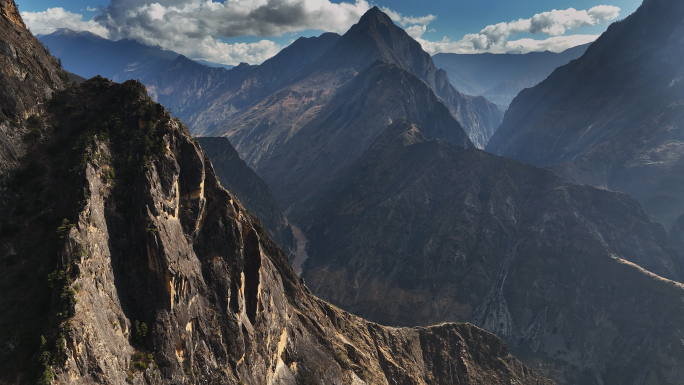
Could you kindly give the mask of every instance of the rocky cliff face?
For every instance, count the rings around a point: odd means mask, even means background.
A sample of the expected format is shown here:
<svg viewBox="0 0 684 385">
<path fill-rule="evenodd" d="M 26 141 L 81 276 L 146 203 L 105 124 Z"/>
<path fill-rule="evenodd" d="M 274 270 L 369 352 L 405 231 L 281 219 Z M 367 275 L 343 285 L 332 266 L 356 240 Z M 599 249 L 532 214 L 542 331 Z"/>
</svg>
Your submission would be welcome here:
<svg viewBox="0 0 684 385">
<path fill-rule="evenodd" d="M 242 160 L 227 138 L 199 137 L 198 141 L 207 155 L 211 160 L 216 174 L 220 181 L 221 185 L 238 198 L 241 203 L 257 217 L 259 218 L 271 237 L 289 257 L 292 261 L 296 247 L 295 238 L 287 220 L 279 209 L 277 202 L 266 183 Z"/>
<path fill-rule="evenodd" d="M 26 29 L 13 0 L 1 0 L 0 5 L 0 81 L 4 86 L 0 89 L 0 172 L 5 172 L 17 166 L 18 159 L 24 154 L 25 148 L 23 138 L 33 127 L 28 127 L 27 117 L 41 112 L 41 102 L 50 96 L 53 92 L 64 88 L 68 80 L 58 63 L 45 49 L 39 41 Z"/>
<path fill-rule="evenodd" d="M 307 233 L 309 259 L 305 262 L 303 276 L 315 294 L 355 313 L 381 323 L 396 325 L 425 325 L 440 321 L 470 321 L 502 337 L 523 360 L 561 384 L 674 384 L 684 381 L 684 372 L 676 368 L 684 367 L 684 351 L 669 342 L 683 332 L 684 311 L 680 305 L 684 286 L 660 277 L 681 278 L 681 269 L 661 226 L 651 222 L 637 203 L 626 195 L 590 187 L 567 184 L 552 172 L 472 149 L 464 149 L 442 141 L 427 139 L 420 127 L 401 120 L 390 126 L 344 176 L 331 183 L 328 192 L 312 198 L 308 210 L 297 211 L 292 218 Z"/>
<path fill-rule="evenodd" d="M 3 234 L 3 261 L 8 260 L 7 250 L 20 251 L 19 265 L 38 264 L 43 272 L 53 264 L 54 271 L 47 275 L 53 298 L 35 310 L 43 327 L 43 337 L 33 335 L 14 341 L 7 329 L 2 329 L 3 382 L 34 382 L 36 371 L 41 383 L 57 382 L 86 384 L 103 383 L 334 383 L 345 384 L 381 383 L 439 384 L 464 383 L 547 383 L 515 360 L 499 339 L 471 325 L 450 325 L 413 329 L 386 328 L 362 320 L 314 298 L 291 269 L 284 254 L 272 241 L 261 226 L 230 193 L 220 186 L 208 157 L 190 137 L 187 129 L 149 98 L 142 84 L 131 81 L 119 85 L 99 77 L 54 96 L 44 117 L 43 139 L 32 148 L 34 167 L 45 171 L 21 176 L 13 187 L 15 205 L 6 208 L 18 231 Z M 65 215 L 54 236 L 44 238 L 56 255 L 24 253 L 37 235 L 43 237 L 60 215 Z M 26 183 L 47 185 L 57 200 L 30 199 L 35 211 L 25 212 L 18 200 L 23 194 L 47 194 L 47 189 L 31 189 Z M 25 296 L 38 294 L 48 286 L 17 283 Z M 25 351 L 23 369 L 13 371 L 6 366 L 18 356 L 15 351 Z M 17 303 L 2 301 L 3 311 L 25 312 Z M 38 233 L 30 229 L 48 227 Z"/>
<path fill-rule="evenodd" d="M 636 12 L 624 20 L 614 24 L 590 47 L 582 58 L 558 69 L 545 81 L 533 88 L 522 92 L 512 103 L 502 126 L 486 148 L 491 152 L 541 166 L 552 166 L 567 179 L 628 193 L 641 203 L 652 219 L 677 232 L 675 221 L 684 210 L 682 174 L 682 133 L 684 113 L 682 106 L 684 88 L 682 67 L 678 64 L 684 59 L 681 42 L 684 37 L 684 7 L 681 2 L 666 0 L 646 0 Z"/>
</svg>

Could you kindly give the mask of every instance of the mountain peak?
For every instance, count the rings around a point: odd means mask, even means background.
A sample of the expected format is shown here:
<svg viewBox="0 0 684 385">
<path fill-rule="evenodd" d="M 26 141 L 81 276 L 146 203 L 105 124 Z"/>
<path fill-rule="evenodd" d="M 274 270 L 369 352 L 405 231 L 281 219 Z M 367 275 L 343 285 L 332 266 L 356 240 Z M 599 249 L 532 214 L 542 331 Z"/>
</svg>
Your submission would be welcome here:
<svg viewBox="0 0 684 385">
<path fill-rule="evenodd" d="M 108 39 L 88 31 L 77 31 L 67 28 L 58 28 L 56 31 L 46 36 L 65 36 L 75 38 L 79 37 L 88 39 L 92 41 L 104 40 L 108 40 Z"/>
<path fill-rule="evenodd" d="M 378 23 L 386 25 L 393 23 L 390 17 L 376 6 L 374 6 L 365 13 L 360 19 L 358 24 L 362 25 L 370 23 Z"/>
<path fill-rule="evenodd" d="M 406 69 L 411 69 L 414 64 L 420 63 L 419 68 L 430 62 L 429 55 L 423 51 L 419 43 L 414 40 L 401 28 L 395 25 L 389 16 L 377 7 L 373 7 L 362 16 L 357 24 L 353 25 L 342 37 L 335 47 L 322 59 L 328 68 L 350 67 L 360 71 L 366 68 L 377 60 L 398 65 Z M 423 78 L 424 67 L 414 72 Z"/>
</svg>

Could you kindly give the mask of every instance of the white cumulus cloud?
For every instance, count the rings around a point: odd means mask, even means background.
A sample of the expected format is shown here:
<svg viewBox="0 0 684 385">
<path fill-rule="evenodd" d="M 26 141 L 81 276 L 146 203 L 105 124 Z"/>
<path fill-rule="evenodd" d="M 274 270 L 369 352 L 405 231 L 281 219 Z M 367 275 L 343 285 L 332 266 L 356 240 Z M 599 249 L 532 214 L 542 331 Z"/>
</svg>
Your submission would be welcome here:
<svg viewBox="0 0 684 385">
<path fill-rule="evenodd" d="M 310 29 L 338 32 L 344 32 L 362 16 L 371 7 L 366 0 L 334 3 L 329 0 L 252 0 L 244 1 L 228 0 L 224 2 L 217 2 L 210 0 L 161 0 L 154 2 L 147 0 L 112 0 L 111 5 L 103 9 L 103 13 L 95 18 L 99 22 L 111 30 L 114 35 L 131 38 L 138 38 L 143 35 L 150 39 L 167 39 L 170 34 L 190 38 L 209 36 L 220 37 L 253 36 L 281 36 L 286 33 L 299 32 Z"/>
<path fill-rule="evenodd" d="M 282 47 L 270 40 L 264 39 L 254 43 L 226 43 L 225 38 L 248 36 L 268 37 L 300 32 L 311 29 L 343 33 L 361 17 L 371 7 L 367 0 L 351 0 L 340 2 L 333 2 L 329 0 L 227 0 L 223 1 L 203 0 L 111 0 L 110 6 L 100 9 L 100 14 L 90 21 L 84 22 L 81 15 L 72 13 L 60 8 L 52 8 L 44 12 L 26 12 L 21 14 L 35 33 L 49 34 L 58 28 L 68 28 L 76 30 L 87 30 L 115 40 L 126 38 L 178 52 L 192 58 L 202 59 L 224 64 L 237 64 L 244 61 L 253 64 L 258 64 L 276 54 Z"/>
<path fill-rule="evenodd" d="M 21 12 L 26 24 L 37 34 L 48 34 L 59 28 L 87 31 L 115 40 L 126 38 L 178 52 L 192 58 L 233 65 L 243 62 L 258 64 L 276 54 L 283 47 L 266 38 L 252 43 L 226 43 L 227 39 L 243 36 L 269 37 L 301 32 L 310 29 L 343 33 L 370 8 L 369 0 L 223 0 L 111 0 L 110 6 L 97 8 L 98 13 L 92 20 L 84 21 L 82 15 L 70 12 L 59 7 L 40 12 Z M 438 17 L 430 14 L 423 16 L 406 16 L 387 8 L 382 8 L 397 24 L 405 28 L 408 34 L 420 42 L 425 50 L 432 54 L 439 52 L 456 52 L 463 53 L 549 50 L 558 51 L 594 40 L 596 35 L 563 35 L 568 31 L 584 26 L 596 25 L 618 17 L 620 9 L 614 6 L 600 5 L 587 10 L 566 9 L 540 13 L 530 18 L 487 26 L 478 33 L 468 34 L 458 41 L 445 37 L 437 42 L 423 39 L 425 32 L 435 32 L 427 26 Z M 524 39 L 510 40 L 519 33 L 544 34 L 550 36 L 544 40 Z M 89 13 L 96 10 L 88 7 Z"/>
<path fill-rule="evenodd" d="M 80 31 L 88 31 L 104 37 L 108 37 L 109 32 L 104 26 L 92 20 L 83 21 L 83 15 L 70 12 L 61 7 L 49 8 L 45 11 L 39 12 L 20 12 L 25 23 L 31 30 L 35 34 L 48 34 L 53 32 L 60 28 L 67 28 Z"/>
<path fill-rule="evenodd" d="M 532 18 L 500 23 L 487 26 L 478 33 L 465 35 L 460 41 L 454 41 L 446 37 L 439 41 L 431 41 L 421 38 L 425 28 L 418 28 L 408 27 L 407 32 L 413 37 L 418 40 L 426 51 L 432 54 L 441 52 L 470 53 L 486 52 L 501 53 L 512 51 L 527 52 L 545 50 L 559 52 L 571 47 L 594 41 L 599 35 L 563 35 L 568 31 L 587 26 L 592 26 L 616 19 L 619 15 L 620 8 L 608 5 L 600 5 L 587 10 L 578 10 L 571 8 L 564 10 L 556 10 L 536 14 Z M 520 33 L 543 34 L 551 36 L 543 40 L 528 39 L 510 40 L 511 37 Z"/>
<path fill-rule="evenodd" d="M 311 29 L 339 32 L 344 32 L 362 16 L 371 7 L 366 0 L 336 3 L 326 0 L 255 0 L 241 1 L 229 0 L 222 2 L 207 0 L 159 0 L 155 2 L 147 0 L 113 0 L 95 20 L 105 26 L 114 39 L 128 38 L 150 45 L 158 45 L 193 58 L 200 58 L 218 63 L 235 65 L 241 62 L 258 64 L 276 54 L 282 47 L 272 41 L 265 39 L 255 43 L 245 44 L 241 43 L 227 44 L 221 39 L 242 36 L 279 36 Z"/>
<path fill-rule="evenodd" d="M 412 16 L 405 16 L 398 12 L 392 10 L 384 6 L 381 10 L 385 13 L 396 23 L 404 27 L 411 25 L 421 25 L 425 26 L 429 24 L 437 18 L 435 15 L 429 14 L 430 15 L 416 17 Z"/>
</svg>

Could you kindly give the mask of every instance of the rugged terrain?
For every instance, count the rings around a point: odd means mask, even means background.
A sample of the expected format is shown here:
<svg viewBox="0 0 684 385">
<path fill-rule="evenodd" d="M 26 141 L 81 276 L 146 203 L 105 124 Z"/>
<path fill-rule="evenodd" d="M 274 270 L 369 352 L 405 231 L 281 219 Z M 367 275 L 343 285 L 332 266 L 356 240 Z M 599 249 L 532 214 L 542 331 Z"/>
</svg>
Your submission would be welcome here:
<svg viewBox="0 0 684 385">
<path fill-rule="evenodd" d="M 235 196 L 221 187 L 209 159 L 182 123 L 149 98 L 145 86 L 133 80 L 120 85 L 99 76 L 59 92 L 45 92 L 44 84 L 27 82 L 17 95 L 37 95 L 26 111 L 37 111 L 33 119 L 18 117 L 17 126 L 34 128 L 23 139 L 27 150 L 13 172 L 2 171 L 0 254 L 0 383 L 143 384 L 219 383 L 226 384 L 395 384 L 549 384 L 516 360 L 498 337 L 469 324 L 444 324 L 427 328 L 389 328 L 365 321 L 315 298 L 291 269 L 285 255 Z M 21 26 L 15 4 L 10 0 L 0 0 L 0 37 Z M 60 71 L 55 60 L 23 66 L 29 76 Z M 16 50 L 31 49 L 31 36 L 24 28 L 25 40 L 17 40 Z M 26 79 L 16 73 L 8 84 Z"/>
<path fill-rule="evenodd" d="M 671 343 L 684 333 L 683 286 L 661 277 L 680 279 L 682 269 L 661 225 L 650 222 L 638 203 L 626 195 L 567 183 L 551 171 L 427 137 L 420 127 L 402 119 L 392 124 L 343 176 L 330 184 L 328 192 L 314 197 L 291 217 L 307 235 L 309 245 L 303 275 L 313 292 L 343 308 L 377 322 L 395 325 L 428 325 L 440 321 L 470 321 L 502 337 L 525 362 L 561 384 L 676 384 L 684 381 L 684 351 L 681 345 Z"/>
<path fill-rule="evenodd" d="M 257 165 L 256 171 L 268 182 L 281 206 L 287 208 L 309 196 L 314 195 L 330 181 L 348 168 L 376 138 L 389 123 L 396 119 L 407 117 L 424 125 L 429 136 L 442 138 L 463 147 L 472 147 L 471 143 L 463 129 L 440 100 L 423 81 L 397 66 L 378 61 L 346 84 L 322 106 L 318 107 L 316 115 L 294 133 L 285 131 L 266 137 L 262 130 L 273 129 L 266 123 L 261 124 L 267 127 L 248 130 L 253 121 L 241 126 L 235 126 L 231 141 L 243 143 L 243 151 L 253 153 L 255 157 L 244 160 Z M 269 113 L 280 114 L 279 108 L 265 111 L 259 104 L 255 108 L 256 120 Z M 273 125 L 286 131 L 289 119 L 276 120 L 274 116 Z M 317 103 L 323 98 L 312 98 L 311 104 Z"/>
<path fill-rule="evenodd" d="M 327 32 L 319 37 L 300 38 L 273 58 L 256 67 L 243 63 L 233 68 L 214 68 L 189 59 L 177 53 L 143 45 L 131 40 L 112 41 L 87 32 L 77 32 L 66 29 L 61 29 L 51 34 L 39 38 L 57 57 L 63 58 L 65 68 L 77 74 L 88 77 L 99 75 L 118 81 L 136 79 L 145 84 L 152 98 L 173 110 L 176 115 L 187 121 L 195 134 L 209 132 L 224 123 L 286 81 L 335 43 L 339 35 Z"/>
<path fill-rule="evenodd" d="M 333 94 L 339 87 L 378 60 L 399 66 L 426 82 L 444 102 L 466 131 L 476 146 L 482 148 L 501 122 L 502 112 L 485 98 L 464 95 L 455 90 L 450 84 L 445 72 L 436 68 L 430 56 L 402 29 L 394 25 L 391 19 L 375 7 L 343 36 L 328 32 L 318 37 L 301 38 L 272 58 L 259 65 L 242 64 L 228 70 L 204 66 L 175 53 L 141 45 L 130 41 L 113 42 L 87 33 L 62 30 L 40 38 L 59 56 L 64 58 L 66 69 L 76 73 L 83 72 L 87 76 L 96 73 L 118 80 L 138 79 L 145 84 L 154 98 L 170 108 L 189 125 L 193 133 L 209 136 L 230 134 L 235 124 L 257 124 L 274 119 L 271 115 L 263 115 L 258 122 L 254 123 L 254 106 L 258 104 L 280 109 L 288 116 L 303 116 L 298 120 L 289 117 L 290 131 L 295 131 L 316 112 L 316 107 L 326 103 L 325 96 Z M 254 156 L 242 150 L 243 143 L 234 142 L 235 146 L 245 159 Z M 124 51 L 112 60 L 107 60 L 112 51 Z M 312 106 L 312 95 L 322 100 Z"/>
<path fill-rule="evenodd" d="M 684 212 L 683 145 L 684 123 L 684 70 L 680 64 L 684 58 L 682 43 L 684 36 L 684 4 L 671 0 L 646 0 L 638 10 L 624 20 L 613 24 L 587 51 L 583 57 L 557 70 L 546 80 L 534 88 L 523 91 L 512 103 L 500 128 L 487 146 L 487 151 L 541 166 L 552 166 L 568 180 L 625 192 L 637 199 L 652 218 L 669 229 L 674 242 L 681 234 L 681 226 L 677 224 L 678 217 Z"/>
<path fill-rule="evenodd" d="M 197 140 L 207 155 L 211 160 L 216 174 L 222 186 L 238 198 L 244 205 L 246 209 L 251 211 L 260 220 L 271 237 L 290 257 L 289 260 L 293 258 L 296 245 L 295 239 L 289 224 L 280 209 L 268 186 L 240 157 L 227 138 L 198 137 Z"/>
<path fill-rule="evenodd" d="M 481 95 L 500 106 L 505 110 L 517 94 L 523 89 L 532 87 L 541 82 L 557 68 L 583 55 L 589 45 L 582 45 L 557 53 L 547 51 L 543 52 L 532 52 L 525 54 L 468 54 L 440 53 L 432 56 L 436 66 L 445 70 L 452 85 L 461 92 L 470 95 Z"/>
<path fill-rule="evenodd" d="M 19 124 L 30 116 L 37 114 L 42 110 L 41 102 L 50 96 L 53 92 L 64 88 L 68 82 L 67 74 L 61 69 L 57 60 L 50 55 L 43 46 L 26 28 L 13 2 L 4 0 L 0 4 L 0 14 L 3 18 L 4 25 L 0 32 L 0 81 L 3 86 L 0 89 L 0 173 L 5 173 L 17 166 L 26 149 L 22 136 L 31 129 Z"/>
<path fill-rule="evenodd" d="M 285 256 L 260 225 L 229 192 L 220 187 L 209 160 L 182 125 L 149 99 L 142 84 L 130 81 L 121 85 L 97 77 L 55 96 L 45 117 L 44 142 L 32 149 L 32 161 L 46 172 L 29 176 L 12 191 L 31 197 L 28 213 L 17 200 L 8 213 L 17 232 L 4 235 L 3 249 L 19 252 L 2 257 L 14 259 L 14 264 L 39 263 L 44 272 L 53 260 L 55 268 L 39 286 L 28 289 L 22 282 L 8 291 L 23 289 L 31 293 L 52 291 L 52 300 L 42 304 L 44 338 L 34 334 L 16 342 L 3 332 L 4 363 L 17 351 L 25 352 L 25 370 L 15 371 L 5 365 L 2 376 L 7 383 L 32 381 L 30 368 L 41 362 L 40 382 L 53 376 L 55 381 L 73 383 L 192 383 L 207 382 L 259 384 L 268 383 L 442 383 L 545 383 L 512 357 L 501 340 L 471 325 L 450 325 L 413 329 L 393 329 L 371 324 L 314 298 L 293 272 Z M 51 251 L 29 246 L 40 225 L 48 228 L 36 234 L 46 237 L 57 258 L 39 259 Z M 40 183 L 60 197 L 59 204 L 42 199 L 42 193 L 31 189 Z M 14 301 L 3 301 L 3 308 L 23 312 Z M 44 235 L 52 224 L 58 233 L 51 237 Z M 66 218 L 60 223 L 55 215 L 43 215 L 52 212 Z"/>
</svg>

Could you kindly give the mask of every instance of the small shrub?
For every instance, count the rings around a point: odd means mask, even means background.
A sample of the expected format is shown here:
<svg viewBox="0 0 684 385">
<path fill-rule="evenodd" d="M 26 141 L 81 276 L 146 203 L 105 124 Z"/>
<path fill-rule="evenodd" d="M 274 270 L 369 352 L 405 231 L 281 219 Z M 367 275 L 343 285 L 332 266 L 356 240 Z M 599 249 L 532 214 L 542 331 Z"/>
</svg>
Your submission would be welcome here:
<svg viewBox="0 0 684 385">
<path fill-rule="evenodd" d="M 103 170 L 103 174 L 104 182 L 107 184 L 109 184 L 115 177 L 114 171 L 112 167 L 108 167 Z"/>
<path fill-rule="evenodd" d="M 70 229 L 76 226 L 76 225 L 69 222 L 68 219 L 64 218 L 61 225 L 58 227 L 56 232 L 60 235 L 59 238 L 62 239 L 68 233 Z"/>
<path fill-rule="evenodd" d="M 49 274 L 48 275 L 48 283 L 51 288 L 54 288 L 62 286 L 67 286 L 72 283 L 70 278 L 69 278 L 64 270 L 58 270 L 60 271 L 55 271 Z"/>
<path fill-rule="evenodd" d="M 135 353 L 131 358 L 131 366 L 135 369 L 143 371 L 148 369 L 153 363 L 153 355 L 151 354 Z M 159 367 L 156 365 L 152 366 L 156 369 Z"/>
<path fill-rule="evenodd" d="M 42 131 L 39 128 L 35 127 L 33 128 L 31 128 L 29 132 L 25 135 L 24 139 L 28 141 L 29 140 L 35 140 L 39 139 L 42 135 Z"/>
<path fill-rule="evenodd" d="M 54 373 L 49 365 L 45 364 L 44 365 L 44 369 L 38 380 L 38 385 L 49 385 L 51 384 L 54 377 Z"/>
<path fill-rule="evenodd" d="M 28 117 L 27 121 L 27 125 L 30 127 L 35 128 L 42 126 L 43 122 L 43 118 L 37 114 L 33 114 Z"/>
<path fill-rule="evenodd" d="M 73 289 L 69 289 L 63 291 L 60 297 L 63 300 L 67 303 L 71 305 L 72 305 L 76 304 L 78 300 L 75 297 L 77 292 Z"/>
<path fill-rule="evenodd" d="M 87 258 L 88 256 L 87 250 L 85 246 L 82 244 L 78 244 L 74 253 L 73 256 L 72 260 L 82 261 L 82 260 Z"/>
<path fill-rule="evenodd" d="M 55 346 L 58 351 L 62 351 L 62 350 L 66 349 L 66 340 L 64 334 L 60 334 L 58 338 L 55 343 Z"/>
<path fill-rule="evenodd" d="M 146 324 L 147 323 L 136 320 L 134 324 L 134 338 L 139 341 L 143 341 L 146 338 L 148 329 Z"/>
</svg>

